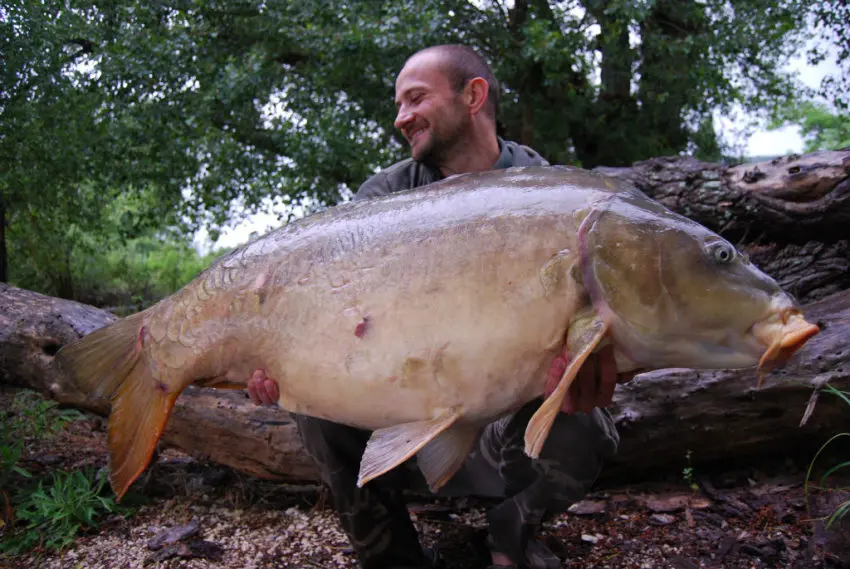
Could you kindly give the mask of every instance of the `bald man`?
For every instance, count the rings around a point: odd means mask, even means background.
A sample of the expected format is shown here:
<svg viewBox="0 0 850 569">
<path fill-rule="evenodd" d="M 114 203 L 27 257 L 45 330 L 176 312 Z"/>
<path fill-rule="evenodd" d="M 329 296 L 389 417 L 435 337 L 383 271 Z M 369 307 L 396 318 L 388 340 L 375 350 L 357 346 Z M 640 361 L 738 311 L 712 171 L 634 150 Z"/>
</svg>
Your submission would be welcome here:
<svg viewBox="0 0 850 569">
<path fill-rule="evenodd" d="M 529 420 L 544 399 L 540 398 L 488 426 L 457 475 L 438 494 L 448 496 L 472 495 L 496 498 L 501 501 L 487 512 L 488 529 L 482 540 L 487 550 L 484 566 L 506 568 L 558 569 L 560 560 L 536 538 L 542 521 L 565 510 L 589 491 L 605 461 L 616 453 L 619 439 L 608 407 L 617 383 L 630 380 L 634 374 L 618 376 L 610 348 L 587 362 L 581 370 L 550 433 L 539 459 L 532 459 L 524 454 L 524 431 Z M 499 85 L 487 63 L 471 48 L 455 45 L 441 45 L 418 51 L 407 60 L 395 82 L 395 100 L 398 111 L 394 125 L 409 143 L 411 157 L 389 167 L 365 181 L 355 194 L 356 201 L 419 187 L 456 174 L 521 166 L 548 165 L 547 161 L 532 149 L 498 137 L 496 123 L 499 103 Z M 397 468 L 360 488 L 356 487 L 360 461 L 371 432 L 307 416 L 295 416 L 302 439 L 332 491 L 335 508 L 363 569 L 428 568 L 439 566 L 439 556 L 432 550 L 421 546 L 402 493 L 405 488 L 424 490 L 428 487 L 412 461 L 404 468 Z M 277 404 L 279 394 L 277 384 L 259 369 L 249 381 L 248 392 L 255 403 Z M 567 364 L 561 357 L 551 364 L 546 393 L 554 389 Z"/>
</svg>

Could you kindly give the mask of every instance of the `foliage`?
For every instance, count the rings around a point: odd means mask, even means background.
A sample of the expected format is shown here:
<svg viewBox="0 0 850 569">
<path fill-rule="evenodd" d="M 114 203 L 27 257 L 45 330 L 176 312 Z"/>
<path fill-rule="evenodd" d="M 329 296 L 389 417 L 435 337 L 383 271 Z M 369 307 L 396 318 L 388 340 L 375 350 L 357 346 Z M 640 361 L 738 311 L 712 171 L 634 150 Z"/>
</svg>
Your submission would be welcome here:
<svg viewBox="0 0 850 569">
<path fill-rule="evenodd" d="M 19 464 L 26 440 L 52 436 L 62 430 L 68 423 L 81 417 L 81 412 L 74 410 L 59 410 L 55 402 L 44 399 L 30 391 L 23 391 L 16 396 L 12 403 L 11 408 L 0 417 L 1 428 L 0 439 L 0 490 L 8 490 L 10 481 L 15 475 L 30 479 L 32 475 Z"/>
<path fill-rule="evenodd" d="M 804 102 L 785 110 L 779 111 L 770 125 L 770 129 L 777 129 L 787 125 L 799 125 L 804 142 L 804 152 L 813 152 L 819 150 L 836 150 L 844 148 L 850 148 L 850 114 L 832 113 L 826 105 L 813 102 Z"/>
<path fill-rule="evenodd" d="M 70 472 L 55 472 L 47 484 L 41 480 L 34 491 L 25 494 L 17 509 L 17 518 L 24 526 L 0 546 L 1 549 L 12 555 L 18 555 L 38 546 L 48 549 L 61 550 L 73 543 L 75 537 L 82 529 L 95 528 L 99 525 L 99 518 L 109 513 L 128 513 L 128 509 L 117 504 L 109 493 L 108 479 L 104 470 L 87 469 Z"/>
<path fill-rule="evenodd" d="M 10 269 L 10 282 L 18 286 L 46 294 L 78 300 L 95 306 L 144 307 L 177 290 L 196 276 L 224 251 L 214 251 L 204 256 L 199 255 L 180 231 L 154 228 L 143 216 L 148 206 L 140 195 L 116 200 L 102 206 L 96 217 L 94 206 L 87 217 L 77 216 L 63 208 L 39 208 L 11 217 L 7 236 L 10 253 L 19 260 Z"/>
<path fill-rule="evenodd" d="M 36 3 L 3 2 L 6 64 L 0 158 L 14 166 L 3 178 L 4 191 L 20 197 L 37 188 L 72 188 L 82 180 L 93 180 L 102 188 L 154 187 L 168 208 L 179 208 L 196 221 L 222 222 L 237 199 L 250 209 L 272 194 L 296 201 L 308 197 L 334 203 L 377 167 L 406 154 L 393 128 L 392 80 L 406 57 L 416 49 L 439 42 L 460 41 L 477 47 L 492 61 L 505 86 L 503 129 L 508 136 L 533 144 L 555 161 L 578 161 L 587 166 L 627 164 L 641 158 L 684 151 L 715 110 L 737 103 L 749 109 L 764 108 L 791 98 L 794 84 L 778 68 L 807 36 L 801 26 L 813 8 L 809 4 L 786 0 L 708 1 L 700 2 L 603 0 L 516 0 L 510 8 L 497 1 L 424 0 L 412 11 L 406 2 L 243 0 L 235 3 L 215 0 L 46 2 Z"/>
<path fill-rule="evenodd" d="M 8 412 L 0 418 L 0 455 L 2 459 L 0 466 L 0 487 L 6 500 L 11 499 L 11 503 L 6 504 L 6 510 L 14 514 L 15 525 L 4 526 L 12 519 L 3 519 L 4 538 L 0 545 L 0 551 L 14 556 L 37 546 L 58 550 L 68 545 L 81 529 L 97 526 L 99 516 L 108 513 L 129 512 L 129 509 L 119 509 L 107 491 L 105 474 L 92 471 L 54 472 L 48 481 L 35 479 L 33 474 L 22 466 L 20 460 L 26 448 L 39 440 L 46 440 L 62 431 L 69 422 L 85 417 L 80 411 L 59 409 L 56 402 L 45 399 L 32 391 L 23 391 L 16 395 Z M 30 479 L 33 485 L 25 484 Z"/>
<path fill-rule="evenodd" d="M 80 411 L 73 409 L 60 409 L 55 401 L 45 399 L 34 392 L 25 390 L 17 394 L 11 406 L 12 416 L 9 420 L 8 430 L 18 439 L 43 438 L 56 435 L 70 423 L 85 417 Z"/>
<path fill-rule="evenodd" d="M 810 485 L 810 481 L 815 464 L 819 456 L 832 444 L 836 441 L 845 437 L 850 437 L 850 432 L 842 432 L 834 435 L 823 444 L 813 458 L 809 465 L 806 478 L 805 487 L 805 494 L 808 502 L 808 498 Z M 832 524 L 850 514 L 850 500 L 846 500 L 838 505 L 828 517 L 826 524 L 826 529 L 829 529 Z M 819 486 L 823 488 L 828 478 L 839 471 L 850 467 L 850 460 L 842 461 L 826 470 L 820 477 Z M 850 409 L 850 392 L 840 390 L 831 385 L 827 384 L 823 387 L 826 391 L 840 398 Z"/>
<path fill-rule="evenodd" d="M 816 64 L 834 55 L 835 62 L 839 70 L 838 74 L 826 76 L 823 80 L 818 93 L 824 100 L 831 101 L 834 106 L 844 112 L 850 111 L 850 4 L 844 0 L 806 0 L 812 3 L 812 20 L 822 39 L 829 40 L 813 45 L 808 52 L 808 61 L 812 64 Z"/>
<path fill-rule="evenodd" d="M 737 107 L 756 113 L 790 105 L 803 90 L 780 66 L 812 35 L 804 28 L 808 18 L 846 47 L 846 12 L 828 13 L 812 0 L 706 0 L 701 2 L 669 0 L 516 0 L 510 4 L 495 0 L 422 0 L 412 11 L 408 2 L 243 0 L 101 0 L 24 2 L 0 0 L 0 187 L 0 207 L 13 227 L 49 228 L 56 243 L 73 242 L 83 233 L 95 234 L 102 211 L 115 200 L 137 201 L 137 223 L 155 228 L 178 227 L 188 233 L 203 225 L 215 232 L 242 210 L 253 213 L 273 198 L 291 215 L 304 203 L 320 208 L 345 199 L 377 168 L 407 156 L 406 146 L 394 128 L 393 81 L 405 58 L 417 49 L 442 42 L 463 42 L 476 48 L 490 60 L 503 84 L 500 133 L 533 146 L 552 162 L 616 166 L 659 155 L 692 153 L 703 159 L 718 159 L 726 149 L 713 127 L 713 115 Z M 69 265 L 74 256 L 65 248 L 46 246 L 50 265 Z M 28 248 L 9 250 L 12 269 L 27 258 Z"/>
</svg>

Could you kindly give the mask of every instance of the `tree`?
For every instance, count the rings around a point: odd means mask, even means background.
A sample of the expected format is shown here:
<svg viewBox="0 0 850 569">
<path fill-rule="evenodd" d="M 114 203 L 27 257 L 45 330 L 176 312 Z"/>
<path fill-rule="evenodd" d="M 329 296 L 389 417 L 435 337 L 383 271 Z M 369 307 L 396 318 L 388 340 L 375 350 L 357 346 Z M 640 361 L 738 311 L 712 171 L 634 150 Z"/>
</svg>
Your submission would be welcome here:
<svg viewBox="0 0 850 569">
<path fill-rule="evenodd" d="M 836 63 L 840 71 L 836 76 L 830 75 L 824 78 L 818 92 L 821 97 L 832 102 L 840 111 L 847 111 L 850 106 L 850 5 L 844 0 L 822 0 L 812 2 L 812 23 L 824 41 L 815 44 L 808 52 L 808 59 L 810 63 L 818 63 L 831 55 L 830 51 L 834 52 Z"/>
<path fill-rule="evenodd" d="M 0 96 L 0 161 L 9 167 L 0 174 L 0 200 L 9 218 L 24 209 L 69 204 L 83 182 L 105 196 L 142 191 L 156 193 L 151 220 L 168 219 L 190 230 L 203 224 L 215 229 L 228 221 L 240 207 L 254 212 L 271 196 L 285 205 L 319 208 L 343 200 L 375 169 L 407 155 L 405 145 L 393 128 L 393 79 L 406 57 L 419 48 L 442 42 L 464 42 L 480 50 L 492 63 L 504 86 L 501 127 L 503 135 L 534 146 L 553 162 L 620 167 L 653 156 L 689 153 L 708 159 L 718 159 L 724 148 L 712 127 L 712 114 L 738 104 L 750 111 L 787 104 L 796 94 L 794 80 L 779 68 L 809 35 L 803 25 L 816 4 L 786 0 L 627 1 L 623 0 L 515 0 L 510 7 L 496 0 L 422 0 L 413 11 L 407 2 L 242 0 L 92 0 L 69 3 L 52 0 L 24 3 L 0 0 L 4 66 Z"/>
<path fill-rule="evenodd" d="M 821 103 L 809 102 L 804 102 L 777 114 L 770 126 L 771 129 L 778 129 L 788 125 L 798 125 L 801 129 L 801 134 L 804 140 L 804 152 L 813 152 L 817 150 L 838 150 L 844 148 L 850 148 L 850 114 L 832 113 L 827 106 Z"/>
</svg>

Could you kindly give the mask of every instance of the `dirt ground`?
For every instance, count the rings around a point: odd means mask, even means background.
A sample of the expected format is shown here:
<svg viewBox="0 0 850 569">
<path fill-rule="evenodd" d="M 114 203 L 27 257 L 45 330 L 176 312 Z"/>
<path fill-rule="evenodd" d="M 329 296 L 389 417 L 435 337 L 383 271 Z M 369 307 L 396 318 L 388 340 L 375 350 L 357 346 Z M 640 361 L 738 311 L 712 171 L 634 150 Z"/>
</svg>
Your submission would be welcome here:
<svg viewBox="0 0 850 569">
<path fill-rule="evenodd" d="M 805 489 L 806 463 L 784 458 L 719 469 L 694 471 L 690 482 L 679 471 L 659 480 L 601 485 L 568 512 L 546 523 L 541 537 L 569 568 L 631 569 L 646 568 L 773 568 L 818 569 L 850 567 L 850 519 L 828 532 L 814 517 L 848 498 L 846 494 Z M 37 548 L 25 556 L 0 560 L 0 566 L 19 569 L 90 568 L 351 568 L 358 567 L 322 486 L 297 486 L 258 480 L 218 465 L 200 462 L 173 450 L 165 450 L 132 488 L 131 493 L 145 502 L 129 520 L 114 515 L 98 528 L 85 531 L 72 547 L 57 554 Z M 485 524 L 486 501 L 474 499 L 441 500 L 411 495 L 409 509 L 425 545 L 437 546 L 448 568 L 469 569 L 486 567 L 476 546 Z M 57 470 L 106 465 L 104 420 L 93 418 L 75 423 L 48 443 L 31 447 L 23 466 L 36 474 Z M 7 409 L 6 401 L 0 401 L 0 409 Z"/>
</svg>

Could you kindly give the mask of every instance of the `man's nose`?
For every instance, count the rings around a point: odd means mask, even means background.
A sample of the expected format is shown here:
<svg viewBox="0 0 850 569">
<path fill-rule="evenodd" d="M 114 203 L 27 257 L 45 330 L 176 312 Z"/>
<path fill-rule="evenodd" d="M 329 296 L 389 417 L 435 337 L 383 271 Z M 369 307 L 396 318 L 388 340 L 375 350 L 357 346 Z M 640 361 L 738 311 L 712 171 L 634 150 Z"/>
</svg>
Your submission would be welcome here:
<svg viewBox="0 0 850 569">
<path fill-rule="evenodd" d="M 407 110 L 406 110 L 404 106 L 401 106 L 398 111 L 397 116 L 394 122 L 394 127 L 400 130 L 413 119 L 413 114 Z"/>
</svg>

